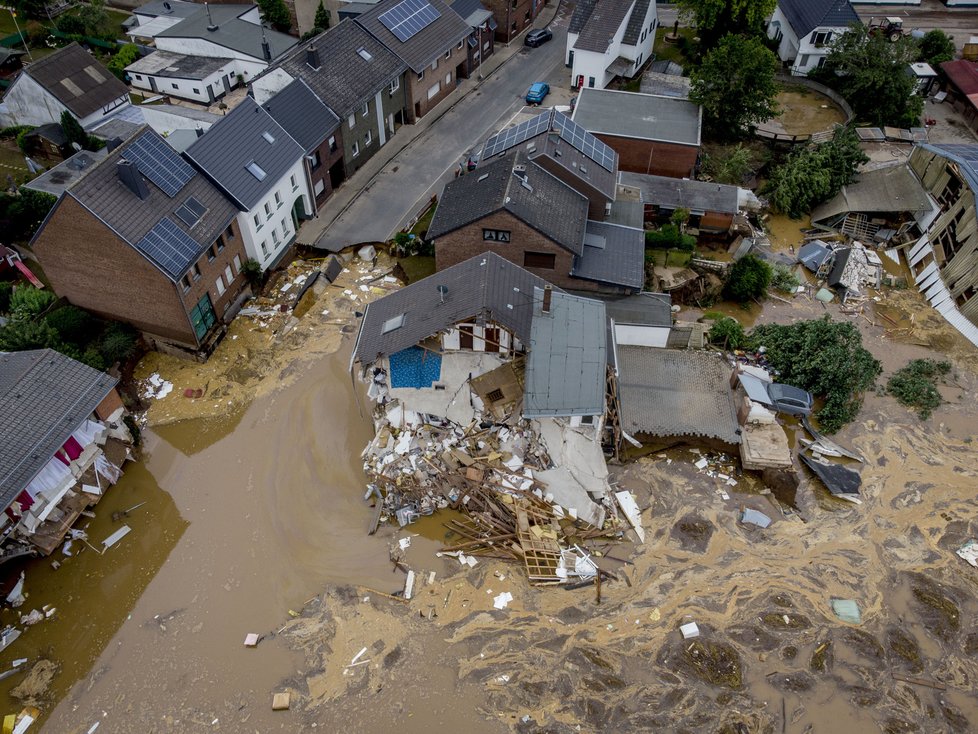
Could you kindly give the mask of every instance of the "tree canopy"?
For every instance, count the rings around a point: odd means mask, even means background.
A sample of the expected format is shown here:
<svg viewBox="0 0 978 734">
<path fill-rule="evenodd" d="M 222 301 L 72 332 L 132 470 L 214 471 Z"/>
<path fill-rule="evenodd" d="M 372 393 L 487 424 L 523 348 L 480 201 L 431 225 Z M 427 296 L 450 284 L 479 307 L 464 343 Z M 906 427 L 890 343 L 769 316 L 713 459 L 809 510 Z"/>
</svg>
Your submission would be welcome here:
<svg viewBox="0 0 978 734">
<path fill-rule="evenodd" d="M 314 26 L 322 30 L 328 30 L 330 27 L 331 17 L 331 13 L 324 5 L 323 0 L 320 0 L 319 4 L 316 10 L 314 18 Z"/>
<path fill-rule="evenodd" d="M 764 296 L 771 281 L 772 275 L 772 267 L 765 261 L 753 255 L 748 254 L 740 259 L 730 268 L 723 290 L 724 297 L 742 304 L 756 298 L 760 298 Z"/>
<path fill-rule="evenodd" d="M 768 360 L 777 371 L 779 381 L 807 390 L 826 402 L 816 416 L 823 431 L 833 433 L 855 418 L 862 403 L 862 393 L 871 388 L 882 371 L 882 365 L 862 345 L 861 335 L 857 327 L 849 322 L 835 322 L 826 314 L 822 319 L 802 321 L 791 324 L 766 324 L 754 328 L 749 336 L 750 348 L 765 347 Z"/>
<path fill-rule="evenodd" d="M 277 30 L 284 32 L 291 30 L 292 20 L 291 13 L 283 0 L 258 0 L 258 4 L 260 9 L 262 18 L 273 26 Z"/>
<path fill-rule="evenodd" d="M 860 146 L 858 137 L 851 127 L 836 128 L 832 140 L 820 145 L 812 145 L 792 153 L 783 164 L 773 169 L 765 190 L 773 209 L 797 219 L 810 212 L 814 207 L 833 196 L 844 186 L 852 182 L 858 166 L 868 160 Z"/>
<path fill-rule="evenodd" d="M 923 109 L 923 99 L 914 93 L 915 79 L 907 73 L 907 65 L 917 60 L 919 51 L 917 43 L 913 38 L 903 37 L 891 43 L 883 34 L 870 34 L 864 26 L 853 26 L 834 42 L 823 66 L 809 73 L 810 77 L 828 85 L 839 92 L 851 106 L 859 120 L 878 126 L 912 127 L 918 125 Z"/>
<path fill-rule="evenodd" d="M 677 0 L 676 4 L 683 15 L 695 23 L 702 47 L 706 52 L 717 46 L 725 34 L 761 34 L 764 22 L 773 12 L 777 5 L 777 0 Z"/>
<path fill-rule="evenodd" d="M 956 52 L 953 40 L 943 31 L 939 29 L 934 29 L 927 32 L 919 42 L 919 54 L 918 59 L 934 66 L 947 61 L 954 59 Z"/>
<path fill-rule="evenodd" d="M 727 35 L 703 59 L 702 63 L 691 72 L 690 100 L 702 106 L 706 125 L 715 136 L 724 139 L 733 139 L 747 135 L 750 127 L 774 116 L 777 112 L 776 97 L 779 90 L 774 78 L 779 64 L 776 56 L 757 38 Z"/>
</svg>

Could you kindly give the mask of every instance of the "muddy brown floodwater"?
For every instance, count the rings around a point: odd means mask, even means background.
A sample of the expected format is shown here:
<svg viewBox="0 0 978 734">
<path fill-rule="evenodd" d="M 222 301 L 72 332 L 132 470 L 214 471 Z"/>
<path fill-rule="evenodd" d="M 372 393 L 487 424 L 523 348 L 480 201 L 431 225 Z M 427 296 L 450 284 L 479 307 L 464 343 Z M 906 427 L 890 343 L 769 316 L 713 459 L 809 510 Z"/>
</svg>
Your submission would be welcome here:
<svg viewBox="0 0 978 734">
<path fill-rule="evenodd" d="M 595 547 L 619 581 L 606 582 L 598 605 L 594 589 L 531 588 L 518 566 L 484 559 L 472 570 L 433 553 L 446 537 L 438 515 L 400 531 L 386 527 L 370 538 L 359 454 L 372 432 L 347 372 L 352 336 L 343 335 L 337 352 L 290 359 L 283 385 L 222 416 L 178 422 L 147 431 L 143 457 L 98 507 L 94 539 L 112 531 L 107 509 L 125 508 L 144 495 L 154 503 L 128 520 L 134 532 L 103 557 L 82 555 L 60 570 L 36 577 L 27 606 L 45 593 L 37 584 L 66 585 L 67 613 L 28 631 L 24 638 L 39 652 L 48 636 L 63 666 L 53 692 L 59 700 L 43 731 L 76 734 L 100 722 L 99 732 L 391 732 L 674 732 L 966 732 L 978 730 L 978 574 L 953 554 L 965 539 L 978 536 L 978 467 L 972 442 L 978 420 L 976 351 L 931 318 L 931 312 L 914 292 L 893 290 L 880 305 L 897 326 L 856 318 L 866 342 L 888 372 L 939 347 L 954 360 L 954 376 L 943 392 L 948 401 L 925 423 L 884 395 L 870 394 L 859 419 L 836 438 L 862 452 L 863 505 L 857 507 L 835 500 L 807 475 L 797 491 L 794 509 L 758 492 L 758 482 L 741 481 L 724 501 L 715 480 L 695 470 L 696 453 L 678 448 L 613 468 L 613 479 L 636 494 L 648 536 L 644 546 Z M 404 559 L 423 581 L 410 603 L 387 596 L 405 583 L 388 559 L 389 548 L 408 535 L 412 542 Z M 820 315 L 823 306 L 801 299 L 767 304 L 756 320 L 785 322 Z M 855 599 L 862 613 L 862 625 L 846 625 L 831 612 L 831 598 Z M 739 509 L 749 504 L 775 519 L 765 530 L 739 523 Z M 271 712 L 272 693 L 290 691 L 290 711 Z M 703 636 L 683 642 L 677 626 L 696 621 Z M 493 597 L 506 590 L 515 598 L 505 610 L 493 609 Z M 265 635 L 256 649 L 242 646 L 246 633 Z"/>
</svg>

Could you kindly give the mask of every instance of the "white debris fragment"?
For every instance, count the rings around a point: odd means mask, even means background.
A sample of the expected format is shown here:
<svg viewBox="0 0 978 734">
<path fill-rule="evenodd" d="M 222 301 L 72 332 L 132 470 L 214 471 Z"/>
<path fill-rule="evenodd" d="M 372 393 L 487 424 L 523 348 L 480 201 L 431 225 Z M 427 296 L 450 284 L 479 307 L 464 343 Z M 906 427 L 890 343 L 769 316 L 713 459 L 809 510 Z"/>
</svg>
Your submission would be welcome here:
<svg viewBox="0 0 978 734">
<path fill-rule="evenodd" d="M 495 609 L 505 609 L 509 603 L 514 599 L 510 592 L 503 592 L 495 597 L 494 596 L 493 605 Z"/>
<path fill-rule="evenodd" d="M 680 631 L 682 634 L 684 639 L 689 639 L 697 637 L 701 634 L 695 621 L 690 623 L 684 624 L 680 626 Z"/>
<path fill-rule="evenodd" d="M 143 397 L 147 399 L 161 399 L 166 397 L 173 389 L 173 384 L 165 380 L 157 373 L 153 373 L 146 381 L 144 388 Z"/>
</svg>

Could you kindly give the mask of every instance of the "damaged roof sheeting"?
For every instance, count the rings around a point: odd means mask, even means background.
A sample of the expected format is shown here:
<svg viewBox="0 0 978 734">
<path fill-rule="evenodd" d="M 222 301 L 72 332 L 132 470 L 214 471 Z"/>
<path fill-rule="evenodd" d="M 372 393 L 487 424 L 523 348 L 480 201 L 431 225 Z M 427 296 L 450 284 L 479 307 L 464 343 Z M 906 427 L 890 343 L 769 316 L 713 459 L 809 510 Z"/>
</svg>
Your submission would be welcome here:
<svg viewBox="0 0 978 734">
<path fill-rule="evenodd" d="M 117 384 L 117 379 L 50 349 L 42 349 L 10 353 L 0 353 L 0 426 L 4 437 L 0 444 L 0 507 L 6 508 L 31 481 L 77 428 L 96 408 Z"/>
<path fill-rule="evenodd" d="M 483 317 L 509 329 L 524 345 L 529 343 L 532 317 L 534 289 L 543 289 L 547 282 L 494 253 L 486 252 L 396 291 L 369 304 L 364 315 L 352 358 L 352 364 L 369 365 L 379 358 L 410 347 L 467 319 Z"/>
<path fill-rule="evenodd" d="M 637 290 L 643 286 L 645 278 L 645 235 L 644 230 L 603 222 L 588 220 L 586 224 L 583 253 L 576 259 L 572 273 L 574 277 L 622 286 Z"/>
<path fill-rule="evenodd" d="M 715 353 L 620 345 L 617 349 L 622 427 L 625 432 L 633 436 L 713 438 L 735 446 L 741 442 L 729 381 L 730 368 L 721 355 Z"/>
<path fill-rule="evenodd" d="M 840 215 L 850 213 L 926 212 L 932 207 L 926 192 L 907 165 L 901 163 L 896 165 L 859 173 L 855 182 L 843 187 L 835 197 L 817 207 L 812 214 L 812 222 L 817 224 L 829 221 Z"/>
<path fill-rule="evenodd" d="M 524 418 L 542 417 L 599 416 L 604 415 L 606 375 L 606 316 L 604 303 L 595 300 L 553 291 L 549 294 L 549 308 L 545 302 L 545 290 L 535 289 L 529 351 L 525 375 Z"/>
<path fill-rule="evenodd" d="M 619 176 L 619 184 L 639 190 L 642 203 L 669 209 L 685 208 L 694 211 L 713 212 L 729 214 L 737 214 L 739 210 L 739 188 L 734 186 L 661 176 L 648 175 L 622 171 Z"/>
<path fill-rule="evenodd" d="M 806 268 L 812 272 L 817 273 L 821 267 L 831 255 L 832 250 L 828 244 L 820 240 L 813 240 L 803 245 L 798 251 L 798 259 Z"/>
</svg>

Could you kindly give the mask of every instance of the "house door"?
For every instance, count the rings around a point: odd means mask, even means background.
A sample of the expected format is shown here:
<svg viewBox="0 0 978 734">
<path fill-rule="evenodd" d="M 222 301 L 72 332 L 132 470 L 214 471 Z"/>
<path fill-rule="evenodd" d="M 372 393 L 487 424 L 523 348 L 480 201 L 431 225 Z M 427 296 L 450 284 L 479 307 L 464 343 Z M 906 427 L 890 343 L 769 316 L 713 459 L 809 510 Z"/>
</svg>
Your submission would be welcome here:
<svg viewBox="0 0 978 734">
<path fill-rule="evenodd" d="M 304 218 L 305 212 L 302 202 L 302 196 L 296 198 L 291 209 L 292 220 L 294 229 L 298 230 L 300 219 Z"/>
<path fill-rule="evenodd" d="M 472 350 L 474 346 L 474 337 L 473 326 L 469 325 L 462 325 L 459 327 L 460 337 L 460 349 Z"/>
<path fill-rule="evenodd" d="M 499 344 L 500 338 L 499 329 L 494 327 L 487 327 L 485 329 L 485 335 L 484 340 L 486 352 L 499 352 L 500 350 Z"/>
</svg>

